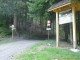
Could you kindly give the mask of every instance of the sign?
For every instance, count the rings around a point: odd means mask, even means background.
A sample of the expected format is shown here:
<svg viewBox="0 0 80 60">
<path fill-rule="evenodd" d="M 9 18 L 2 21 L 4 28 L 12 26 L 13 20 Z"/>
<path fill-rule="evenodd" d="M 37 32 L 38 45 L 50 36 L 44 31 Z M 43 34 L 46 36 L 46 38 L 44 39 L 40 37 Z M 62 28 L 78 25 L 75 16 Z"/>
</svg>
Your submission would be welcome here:
<svg viewBox="0 0 80 60">
<path fill-rule="evenodd" d="M 51 28 L 46 28 L 46 30 L 51 30 Z"/>
<path fill-rule="evenodd" d="M 12 30 L 12 40 L 13 38 L 13 30 L 15 29 L 14 25 L 11 25 L 10 27 Z"/>
<path fill-rule="evenodd" d="M 15 29 L 14 25 L 11 25 L 10 28 L 12 28 L 13 31 Z"/>
<path fill-rule="evenodd" d="M 47 24 L 50 24 L 52 22 L 49 20 L 47 20 Z"/>
<path fill-rule="evenodd" d="M 50 24 L 47 24 L 47 26 L 50 26 Z"/>
<path fill-rule="evenodd" d="M 73 10 L 69 9 L 68 10 L 60 12 L 59 15 L 59 24 L 64 24 L 73 22 L 72 21 L 72 11 Z"/>
</svg>

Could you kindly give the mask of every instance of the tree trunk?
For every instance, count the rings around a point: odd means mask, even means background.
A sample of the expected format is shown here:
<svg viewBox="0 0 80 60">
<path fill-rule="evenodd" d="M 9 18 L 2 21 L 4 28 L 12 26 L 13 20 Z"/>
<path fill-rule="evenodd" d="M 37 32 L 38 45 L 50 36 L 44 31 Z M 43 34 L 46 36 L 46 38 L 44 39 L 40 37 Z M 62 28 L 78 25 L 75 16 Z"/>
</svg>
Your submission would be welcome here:
<svg viewBox="0 0 80 60">
<path fill-rule="evenodd" d="M 13 22 L 15 30 L 14 31 L 14 35 L 18 34 L 17 33 L 16 29 L 17 31 L 17 15 L 15 11 L 14 14 Z"/>
<path fill-rule="evenodd" d="M 15 11 L 14 13 L 14 17 L 13 21 L 14 19 L 13 23 L 15 28 L 17 29 L 17 16 Z"/>
<path fill-rule="evenodd" d="M 68 24 L 65 24 L 64 27 L 65 37 L 65 41 L 68 41 Z"/>
<path fill-rule="evenodd" d="M 72 23 L 70 23 L 70 43 L 73 44 L 73 32 L 72 27 Z"/>
<path fill-rule="evenodd" d="M 78 25 L 79 29 L 78 31 L 79 33 L 79 46 L 80 44 L 80 26 L 79 28 L 80 25 L 79 23 L 79 26 Z M 78 16 L 78 20 L 79 22 L 80 23 L 80 12 L 79 10 Z"/>
<path fill-rule="evenodd" d="M 41 34 L 42 32 L 42 17 L 40 17 L 40 21 L 41 29 Z"/>
</svg>

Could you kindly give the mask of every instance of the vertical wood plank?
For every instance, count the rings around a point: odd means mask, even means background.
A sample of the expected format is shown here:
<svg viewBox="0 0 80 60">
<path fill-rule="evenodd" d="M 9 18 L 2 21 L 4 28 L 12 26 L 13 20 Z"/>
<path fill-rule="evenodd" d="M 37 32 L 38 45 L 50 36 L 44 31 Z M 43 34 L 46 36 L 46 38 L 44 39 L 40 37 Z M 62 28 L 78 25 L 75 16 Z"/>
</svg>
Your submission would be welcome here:
<svg viewBox="0 0 80 60">
<path fill-rule="evenodd" d="M 76 47 L 77 43 L 76 34 L 76 23 L 75 12 L 75 7 L 73 5 L 72 9 L 72 13 L 73 25 L 73 48 L 76 49 L 77 45 Z"/>
<path fill-rule="evenodd" d="M 59 47 L 59 12 L 56 12 L 56 47 Z"/>
</svg>

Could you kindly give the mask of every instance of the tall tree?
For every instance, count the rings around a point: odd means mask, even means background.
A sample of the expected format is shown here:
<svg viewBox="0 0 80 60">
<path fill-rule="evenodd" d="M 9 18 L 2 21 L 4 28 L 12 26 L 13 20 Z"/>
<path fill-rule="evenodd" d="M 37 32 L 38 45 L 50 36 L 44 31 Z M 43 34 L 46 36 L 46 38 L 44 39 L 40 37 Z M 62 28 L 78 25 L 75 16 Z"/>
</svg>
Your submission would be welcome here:
<svg viewBox="0 0 80 60">
<path fill-rule="evenodd" d="M 0 5 L 1 3 L 0 7 L 1 9 L 0 10 L 0 14 L 5 15 L 9 15 L 7 16 L 13 15 L 14 19 L 13 18 L 14 21 L 15 26 L 16 24 L 16 22 L 15 22 L 17 15 L 17 13 L 19 10 L 20 9 L 23 7 L 25 6 L 23 5 L 27 5 L 21 0 L 0 0 Z"/>
<path fill-rule="evenodd" d="M 28 10 L 26 2 L 27 1 L 29 0 L 0 0 L 0 15 L 4 17 L 7 23 L 6 27 L 7 25 L 9 28 L 9 24 L 8 26 L 9 22 L 12 23 L 12 21 L 15 26 L 17 29 L 16 25 L 17 27 L 17 19 L 20 20 L 18 19 L 22 18 L 23 21 L 25 17 L 26 18 L 25 21 L 28 19 L 27 18 L 27 8 Z M 21 16 L 22 17 L 20 17 L 20 16 Z M 3 20 L 4 20 L 4 19 L 3 18 Z M 10 20 L 11 20 L 11 21 L 10 22 Z M 26 23 L 26 22 L 25 22 L 25 23 Z"/>
</svg>

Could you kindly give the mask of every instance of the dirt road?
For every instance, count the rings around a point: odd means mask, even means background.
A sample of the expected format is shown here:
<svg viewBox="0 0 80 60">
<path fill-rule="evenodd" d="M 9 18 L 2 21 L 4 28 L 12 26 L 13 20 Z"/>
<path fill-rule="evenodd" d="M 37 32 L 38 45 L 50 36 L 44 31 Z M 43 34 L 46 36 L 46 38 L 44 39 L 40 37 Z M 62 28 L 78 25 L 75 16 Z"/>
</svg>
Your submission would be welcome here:
<svg viewBox="0 0 80 60">
<path fill-rule="evenodd" d="M 22 40 L 15 42 L 6 44 L 0 45 L 0 60 L 12 60 L 14 56 L 15 55 L 20 53 L 25 49 L 27 49 L 34 44 L 38 42 L 40 42 L 40 40 Z"/>
</svg>

